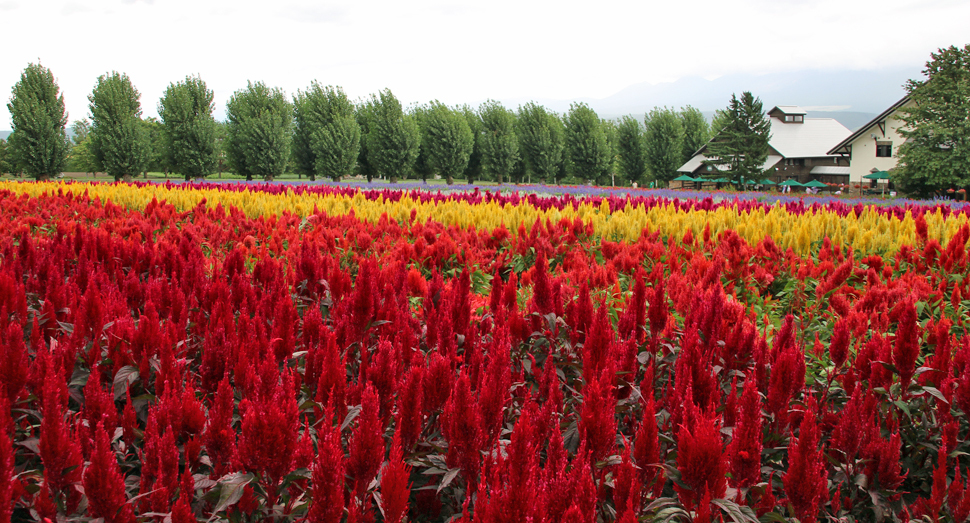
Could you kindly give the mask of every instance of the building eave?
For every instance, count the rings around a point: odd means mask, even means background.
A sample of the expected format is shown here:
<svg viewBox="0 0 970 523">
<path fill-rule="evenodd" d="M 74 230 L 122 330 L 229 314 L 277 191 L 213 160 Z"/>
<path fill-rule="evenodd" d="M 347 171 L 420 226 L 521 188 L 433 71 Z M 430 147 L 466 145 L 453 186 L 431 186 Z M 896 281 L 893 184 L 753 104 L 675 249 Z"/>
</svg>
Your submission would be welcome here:
<svg viewBox="0 0 970 523">
<path fill-rule="evenodd" d="M 826 153 L 830 155 L 848 154 L 850 152 L 849 148 L 853 142 L 877 125 L 887 119 L 896 111 L 910 101 L 910 96 L 907 94 L 898 101 L 877 116 L 869 122 L 854 132 Z"/>
</svg>

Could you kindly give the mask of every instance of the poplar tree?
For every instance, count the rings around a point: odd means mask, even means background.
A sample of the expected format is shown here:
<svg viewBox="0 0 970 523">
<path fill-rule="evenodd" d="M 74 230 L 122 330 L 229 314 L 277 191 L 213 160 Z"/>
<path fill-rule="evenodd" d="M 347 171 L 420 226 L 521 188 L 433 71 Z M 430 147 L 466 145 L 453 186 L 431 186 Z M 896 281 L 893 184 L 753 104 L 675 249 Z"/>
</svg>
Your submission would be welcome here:
<svg viewBox="0 0 970 523">
<path fill-rule="evenodd" d="M 572 103 L 565 121 L 566 133 L 566 145 L 570 162 L 574 175 L 584 182 L 593 182 L 601 185 L 605 185 L 611 159 L 611 151 L 598 115 L 586 103 Z"/>
<path fill-rule="evenodd" d="M 370 103 L 370 112 L 368 116 L 367 151 L 368 161 L 375 171 L 388 178 L 392 183 L 396 183 L 399 177 L 407 177 L 411 172 L 420 149 L 420 137 L 417 124 L 413 117 L 405 114 L 401 104 L 389 89 L 385 89 L 377 95 L 372 95 Z"/>
<path fill-rule="evenodd" d="M 185 80 L 169 85 L 159 103 L 158 109 L 165 137 L 164 143 L 168 149 L 167 157 L 173 170 L 183 175 L 186 181 L 194 178 L 205 177 L 214 172 L 217 163 L 216 150 L 216 124 L 213 117 L 214 103 L 214 93 L 199 76 L 187 76 Z"/>
<path fill-rule="evenodd" d="M 63 96 L 51 71 L 39 64 L 30 63 L 23 72 L 19 81 L 13 86 L 11 98 L 7 106 L 11 116 L 13 131 L 9 137 L 8 152 L 10 163 L 23 172 L 40 180 L 45 180 L 60 173 L 64 168 L 70 146 L 65 130 L 67 118 Z"/>
<path fill-rule="evenodd" d="M 361 130 L 355 116 L 355 107 L 341 88 L 332 86 L 321 87 L 315 80 L 306 92 L 300 91 L 294 96 L 295 126 L 293 141 L 293 152 L 297 167 L 301 173 L 306 174 L 313 180 L 319 175 L 339 181 L 342 176 L 351 174 L 357 162 L 361 139 Z"/>
<path fill-rule="evenodd" d="M 699 109 L 689 106 L 682 108 L 679 114 L 681 121 L 683 132 L 683 142 L 682 149 L 681 164 L 686 163 L 700 148 L 706 144 L 710 137 L 710 128 L 706 119 Z"/>
<path fill-rule="evenodd" d="M 646 117 L 646 130 L 645 135 L 647 164 L 655 180 L 666 183 L 677 176 L 677 169 L 682 165 L 683 129 L 679 115 L 672 108 L 654 108 Z"/>
<path fill-rule="evenodd" d="M 269 182 L 285 171 L 290 153 L 293 108 L 282 90 L 278 88 L 270 88 L 262 82 L 249 82 L 247 88 L 235 92 L 227 104 L 227 140 L 226 150 L 229 161 L 234 166 L 236 174 L 243 175 L 249 180 L 254 176 L 261 176 Z"/>
<path fill-rule="evenodd" d="M 492 177 L 499 183 L 509 180 L 519 160 L 519 154 L 518 137 L 515 132 L 516 118 L 514 113 L 494 100 L 488 100 L 479 107 L 479 116 L 482 121 L 481 148 L 481 164 L 484 175 Z"/>
<path fill-rule="evenodd" d="M 467 167 L 474 145 L 474 137 L 463 113 L 454 110 L 435 100 L 430 105 L 425 114 L 421 128 L 422 141 L 421 146 L 422 154 L 426 154 L 428 166 L 443 177 L 449 185 L 454 184 L 454 178 L 461 175 Z"/>
<path fill-rule="evenodd" d="M 531 102 L 519 108 L 517 123 L 522 155 L 528 169 L 541 181 L 551 182 L 555 181 L 561 165 L 564 146 L 564 131 L 562 121 L 554 114 L 546 111 L 543 106 Z"/>
<path fill-rule="evenodd" d="M 643 126 L 637 119 L 631 116 L 623 116 L 617 129 L 617 151 L 619 171 L 627 181 L 632 182 L 642 183 L 647 173 L 645 138 Z"/>
<path fill-rule="evenodd" d="M 116 180 L 130 181 L 133 176 L 143 172 L 148 164 L 150 153 L 146 127 L 141 119 L 140 93 L 135 88 L 126 74 L 113 72 L 99 77 L 95 87 L 89 97 L 91 116 L 91 151 L 98 164 L 105 172 Z"/>
</svg>

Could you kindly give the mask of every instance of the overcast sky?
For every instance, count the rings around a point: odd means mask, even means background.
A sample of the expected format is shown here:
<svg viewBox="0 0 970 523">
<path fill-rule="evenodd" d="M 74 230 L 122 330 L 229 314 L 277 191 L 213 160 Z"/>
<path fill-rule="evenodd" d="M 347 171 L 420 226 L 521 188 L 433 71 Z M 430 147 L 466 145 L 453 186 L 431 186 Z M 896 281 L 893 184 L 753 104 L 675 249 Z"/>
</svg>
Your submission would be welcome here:
<svg viewBox="0 0 970 523">
<path fill-rule="evenodd" d="M 689 75 L 711 78 L 730 73 L 763 73 L 808 69 L 842 70 L 921 66 L 937 48 L 970 43 L 970 2 L 959 0 L 796 0 L 570 1 L 490 0 L 486 2 L 355 0 L 0 0 L 3 48 L 0 54 L 0 87 L 5 101 L 27 63 L 39 60 L 56 75 L 72 121 L 89 115 L 87 98 L 98 76 L 114 69 L 128 74 L 141 93 L 144 116 L 157 116 L 157 101 L 168 84 L 198 73 L 215 92 L 218 118 L 223 115 L 226 99 L 250 80 L 262 80 L 291 94 L 314 81 L 342 86 L 353 100 L 388 87 L 406 104 L 437 99 L 448 104 L 478 103 L 486 99 L 551 99 L 604 98 L 632 84 L 667 82 Z M 11 129 L 5 102 L 0 110 L 0 129 Z"/>
</svg>

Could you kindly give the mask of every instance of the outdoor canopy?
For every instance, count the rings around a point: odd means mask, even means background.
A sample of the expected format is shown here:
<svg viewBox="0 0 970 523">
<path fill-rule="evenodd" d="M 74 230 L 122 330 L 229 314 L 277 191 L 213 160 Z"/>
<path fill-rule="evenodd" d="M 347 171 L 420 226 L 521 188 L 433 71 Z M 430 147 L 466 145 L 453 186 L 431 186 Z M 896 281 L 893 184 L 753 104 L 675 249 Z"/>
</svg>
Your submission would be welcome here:
<svg viewBox="0 0 970 523">
<path fill-rule="evenodd" d="M 799 182 L 798 181 L 793 179 L 789 179 L 782 182 L 777 185 L 788 186 L 805 186 Z"/>
<path fill-rule="evenodd" d="M 864 176 L 862 178 L 874 180 L 887 179 L 887 181 L 890 177 L 888 171 L 878 171 Z"/>
<path fill-rule="evenodd" d="M 809 187 L 827 188 L 829 186 L 828 185 L 824 183 L 817 180 L 813 180 L 809 182 L 802 185 Z"/>
<path fill-rule="evenodd" d="M 672 181 L 689 182 L 695 182 L 699 180 L 686 175 L 682 175 L 678 177 L 673 179 Z"/>
</svg>

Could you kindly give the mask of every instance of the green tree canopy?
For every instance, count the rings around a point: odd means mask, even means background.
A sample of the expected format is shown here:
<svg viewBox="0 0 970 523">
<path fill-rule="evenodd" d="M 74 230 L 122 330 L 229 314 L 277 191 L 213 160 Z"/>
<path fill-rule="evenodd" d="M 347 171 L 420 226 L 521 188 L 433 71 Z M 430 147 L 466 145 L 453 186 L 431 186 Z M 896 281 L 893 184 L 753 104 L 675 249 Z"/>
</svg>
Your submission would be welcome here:
<svg viewBox="0 0 970 523">
<path fill-rule="evenodd" d="M 631 116 L 623 116 L 617 129 L 617 151 L 619 171 L 623 178 L 630 182 L 642 183 L 646 175 L 647 170 L 646 157 L 646 144 L 643 126 L 637 119 Z"/>
<path fill-rule="evenodd" d="M 315 80 L 306 92 L 298 91 L 294 98 L 295 120 L 296 124 L 293 139 L 294 155 L 299 172 L 309 175 L 313 181 L 318 175 L 328 177 L 338 182 L 342 176 L 351 174 L 357 162 L 361 139 L 361 129 L 356 119 L 354 105 L 340 87 L 328 86 L 323 88 Z"/>
<path fill-rule="evenodd" d="M 13 171 L 12 167 L 9 161 L 9 149 L 7 141 L 0 139 L 0 175 L 2 175 Z"/>
<path fill-rule="evenodd" d="M 433 170 L 445 178 L 449 185 L 454 184 L 454 178 L 464 173 L 469 161 L 474 145 L 474 136 L 463 113 L 452 109 L 437 101 L 433 101 L 430 105 L 423 119 L 421 149 L 427 156 L 427 162 Z"/>
<path fill-rule="evenodd" d="M 263 82 L 249 82 L 246 88 L 235 92 L 227 104 L 227 140 L 226 150 L 230 164 L 234 167 L 236 174 L 245 175 L 249 181 L 254 176 L 263 176 L 268 182 L 284 172 L 289 158 L 292 135 L 293 108 L 283 91 L 278 88 L 270 88 Z"/>
<path fill-rule="evenodd" d="M 483 123 L 481 119 L 472 107 L 466 104 L 462 106 L 458 109 L 462 114 L 468 124 L 473 136 L 473 148 L 469 158 L 469 162 L 464 171 L 464 176 L 469 184 L 480 178 L 482 174 L 482 147 Z"/>
<path fill-rule="evenodd" d="M 91 129 L 91 152 L 105 172 L 117 180 L 124 179 L 128 182 L 132 177 L 144 171 L 150 159 L 150 147 L 146 127 L 141 119 L 140 93 L 135 88 L 126 74 L 113 72 L 99 77 L 95 87 L 89 97 L 92 124 Z"/>
<path fill-rule="evenodd" d="M 170 162 L 173 170 L 183 175 L 187 181 L 193 178 L 206 177 L 216 169 L 216 125 L 213 117 L 214 103 L 214 93 L 199 76 L 188 76 L 184 81 L 170 84 L 161 99 L 158 108 L 165 136 L 164 142 L 168 150 L 166 155 Z"/>
<path fill-rule="evenodd" d="M 744 181 L 758 181 L 767 177 L 763 167 L 769 153 L 770 123 L 764 112 L 762 101 L 746 91 L 739 100 L 734 94 L 723 116 L 723 126 L 713 140 L 708 144 L 706 155 L 709 159 L 703 163 L 712 168 L 712 176 L 721 177 L 727 176 L 735 185 L 739 185 Z"/>
<path fill-rule="evenodd" d="M 517 127 L 520 142 L 522 155 L 528 169 L 541 181 L 554 182 L 560 169 L 564 147 L 564 130 L 562 122 L 556 114 L 548 112 L 544 107 L 533 102 L 520 107 L 518 112 Z"/>
<path fill-rule="evenodd" d="M 426 183 L 429 177 L 431 177 L 435 174 L 435 170 L 429 161 L 429 152 L 425 145 L 425 128 L 427 127 L 430 108 L 428 104 L 415 105 L 410 108 L 409 113 L 414 119 L 418 127 L 421 146 L 412 171 L 414 175 Z"/>
<path fill-rule="evenodd" d="M 481 147 L 481 162 L 484 175 L 492 178 L 501 183 L 510 178 L 519 160 L 519 154 L 518 137 L 515 132 L 516 120 L 515 114 L 495 100 L 488 100 L 479 107 L 479 116 L 482 122 Z"/>
<path fill-rule="evenodd" d="M 647 163 L 654 179 L 660 182 L 666 183 L 678 176 L 677 170 L 682 164 L 684 133 L 680 117 L 673 108 L 654 108 L 646 117 L 645 123 L 646 127 L 645 136 Z"/>
<path fill-rule="evenodd" d="M 681 160 L 681 164 L 685 163 L 702 147 L 707 143 L 710 138 L 710 129 L 707 120 L 699 110 L 689 105 L 686 107 L 682 108 L 679 114 L 681 121 L 683 132 L 683 143 Z"/>
<path fill-rule="evenodd" d="M 9 138 L 9 154 L 13 164 L 26 174 L 41 180 L 47 179 L 61 172 L 64 168 L 70 144 L 66 137 L 67 116 L 63 97 L 51 71 L 39 64 L 29 64 L 13 88 L 11 97 L 7 107 L 11 116 L 13 132 Z"/>
<path fill-rule="evenodd" d="M 368 166 L 394 183 L 401 177 L 406 177 L 411 173 L 420 148 L 420 136 L 417 124 L 413 117 L 405 114 L 401 104 L 389 89 L 385 89 L 377 95 L 372 95 L 365 116 L 367 129 L 366 140 Z"/>
<path fill-rule="evenodd" d="M 913 104 L 900 110 L 900 118 L 905 124 L 899 132 L 907 140 L 897 149 L 898 166 L 890 172 L 893 180 L 903 192 L 924 197 L 953 187 L 970 188 L 970 44 L 961 48 L 950 46 L 932 54 L 923 72 L 925 80 L 909 80 L 905 87 Z"/>
<path fill-rule="evenodd" d="M 601 185 L 607 184 L 611 158 L 611 150 L 600 120 L 596 112 L 584 103 L 572 103 L 565 120 L 565 138 L 566 148 L 574 176 L 586 183 L 591 181 Z"/>
</svg>

